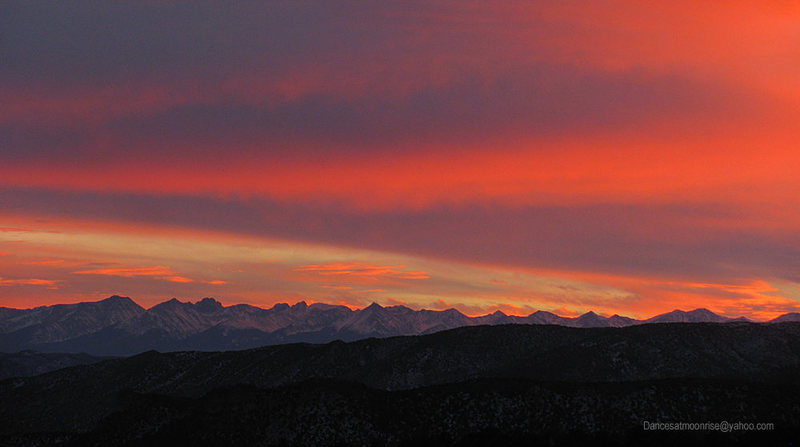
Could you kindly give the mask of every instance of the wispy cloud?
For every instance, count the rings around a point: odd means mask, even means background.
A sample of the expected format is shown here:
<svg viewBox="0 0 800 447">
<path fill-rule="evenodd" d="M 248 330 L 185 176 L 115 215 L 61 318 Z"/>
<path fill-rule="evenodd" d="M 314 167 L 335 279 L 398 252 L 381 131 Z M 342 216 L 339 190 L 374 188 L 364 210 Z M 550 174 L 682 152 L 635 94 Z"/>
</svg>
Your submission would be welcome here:
<svg viewBox="0 0 800 447">
<path fill-rule="evenodd" d="M 14 227 L 0 227 L 0 232 L 5 233 L 50 233 L 57 234 L 61 232 L 49 229 L 48 230 L 36 229 L 32 228 Z"/>
<path fill-rule="evenodd" d="M 66 263 L 66 260 L 62 259 L 42 259 L 38 260 L 34 260 L 23 262 L 23 264 L 30 265 L 40 265 L 44 266 L 49 265 L 62 265 Z"/>
<path fill-rule="evenodd" d="M 202 281 L 206 284 L 215 285 L 224 285 L 228 284 L 228 282 L 223 280 L 212 280 L 208 281 Z"/>
<path fill-rule="evenodd" d="M 426 272 L 406 270 L 406 266 L 402 265 L 392 265 L 388 266 L 374 265 L 362 263 L 330 263 L 328 264 L 319 264 L 303 265 L 295 268 L 295 271 L 306 272 L 312 272 L 326 276 L 357 276 L 380 277 L 403 279 L 429 279 L 430 277 Z"/>
<path fill-rule="evenodd" d="M 155 266 L 151 267 L 125 268 L 108 268 L 87 270 L 72 272 L 75 274 L 106 275 L 111 276 L 132 277 L 149 276 L 164 277 L 177 275 L 170 268 L 162 266 Z"/>
<path fill-rule="evenodd" d="M 45 286 L 50 289 L 56 289 L 58 284 L 60 281 L 56 280 L 40 279 L 36 278 L 14 279 L 10 279 L 0 278 L 0 286 L 25 285 L 41 286 Z"/>
<path fill-rule="evenodd" d="M 73 272 L 74 274 L 89 275 L 95 275 L 116 276 L 128 278 L 146 277 L 150 277 L 177 283 L 192 283 L 194 280 L 178 274 L 168 267 L 162 266 L 154 266 L 150 267 L 124 268 L 107 268 L 87 270 Z"/>
</svg>

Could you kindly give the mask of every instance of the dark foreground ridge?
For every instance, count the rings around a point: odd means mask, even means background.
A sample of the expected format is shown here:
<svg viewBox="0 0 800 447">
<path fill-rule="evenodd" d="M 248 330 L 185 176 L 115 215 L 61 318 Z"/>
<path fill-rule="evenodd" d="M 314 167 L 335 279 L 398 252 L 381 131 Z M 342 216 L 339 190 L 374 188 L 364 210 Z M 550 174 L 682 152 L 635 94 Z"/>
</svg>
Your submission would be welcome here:
<svg viewBox="0 0 800 447">
<path fill-rule="evenodd" d="M 769 385 L 717 380 L 672 380 L 594 384 L 540 383 L 523 380 L 482 379 L 474 381 L 391 392 L 377 390 L 353 383 L 320 380 L 269 389 L 243 386 L 212 391 L 201 398 L 185 398 L 125 393 L 120 396 L 122 410 L 105 419 L 94 431 L 74 438 L 71 444 L 102 447 L 110 445 L 144 446 L 163 445 L 313 445 L 317 446 L 358 445 L 438 446 L 443 445 L 579 445 L 587 442 L 603 445 L 708 445 L 712 444 L 743 445 L 769 441 L 769 445 L 789 445 L 798 427 L 797 410 L 800 392 L 795 388 L 781 390 Z M 731 433 L 717 432 L 659 433 L 642 430 L 644 420 L 706 421 L 710 413 L 720 421 L 750 421 L 756 415 L 775 424 L 775 430 Z"/>
<path fill-rule="evenodd" d="M 0 353 L 0 380 L 13 377 L 24 377 L 33 376 L 60 369 L 73 366 L 96 363 L 111 357 L 97 357 L 86 354 L 58 353 L 44 353 L 27 350 L 15 353 Z"/>
<path fill-rule="evenodd" d="M 266 446 L 284 443 L 308 444 L 309 424 L 320 428 L 312 445 L 362 444 L 361 439 L 390 444 L 415 436 L 407 427 L 427 424 L 432 431 L 417 434 L 423 439 L 457 444 L 481 438 L 467 436 L 553 437 L 583 430 L 587 436 L 634 436 L 644 420 L 707 422 L 736 417 L 745 422 L 775 422 L 775 435 L 799 429 L 800 323 L 759 324 L 745 323 L 687 323 L 592 329 L 529 325 L 483 326 L 460 328 L 428 335 L 371 339 L 348 343 L 278 345 L 245 351 L 209 352 L 144 353 L 137 356 L 72 367 L 34 377 L 0 381 L 0 434 L 5 439 L 52 439 L 54 432 L 72 439 L 76 433 L 92 432 L 82 442 L 108 443 L 114 432 L 134 444 L 148 445 L 141 436 L 166 442 L 183 427 L 195 436 L 234 436 L 207 419 L 234 417 L 244 432 L 235 436 L 261 436 Z M 326 423 L 304 422 L 311 413 Z M 338 438 L 346 425 L 354 437 Z M 398 421 L 396 425 L 379 425 L 392 416 Z"/>
</svg>

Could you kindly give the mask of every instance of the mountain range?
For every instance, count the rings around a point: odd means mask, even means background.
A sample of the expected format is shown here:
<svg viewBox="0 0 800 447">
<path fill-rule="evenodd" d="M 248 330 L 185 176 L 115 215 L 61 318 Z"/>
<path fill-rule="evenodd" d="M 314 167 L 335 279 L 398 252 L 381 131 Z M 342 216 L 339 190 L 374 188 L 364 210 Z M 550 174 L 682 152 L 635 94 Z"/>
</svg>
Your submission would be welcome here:
<svg viewBox="0 0 800 447">
<path fill-rule="evenodd" d="M 209 351 L 246 349 L 261 346 L 295 342 L 325 343 L 336 340 L 351 341 L 365 338 L 425 334 L 465 326 L 515 324 L 540 324 L 584 328 L 607 327 L 622 327 L 652 323 L 690 323 L 705 322 L 722 323 L 747 320 L 743 318 L 733 319 L 718 315 L 706 309 L 698 309 L 688 312 L 677 310 L 644 320 L 638 320 L 617 315 L 606 317 L 590 311 L 576 318 L 563 317 L 546 311 L 537 311 L 527 316 L 507 315 L 500 311 L 477 317 L 469 317 L 455 309 L 439 310 L 413 310 L 404 306 L 383 307 L 375 303 L 362 309 L 354 310 L 346 306 L 317 303 L 309 305 L 302 301 L 293 305 L 281 303 L 267 309 L 243 304 L 226 306 L 212 298 L 206 298 L 194 303 L 173 299 L 145 309 L 127 297 L 113 296 L 100 301 L 46 306 L 29 309 L 0 308 L 0 352 L 31 350 L 46 352 L 81 352 L 102 356 L 126 356 L 150 350 L 168 351 L 187 350 Z M 800 321 L 800 313 L 779 316 L 774 322 Z"/>
</svg>

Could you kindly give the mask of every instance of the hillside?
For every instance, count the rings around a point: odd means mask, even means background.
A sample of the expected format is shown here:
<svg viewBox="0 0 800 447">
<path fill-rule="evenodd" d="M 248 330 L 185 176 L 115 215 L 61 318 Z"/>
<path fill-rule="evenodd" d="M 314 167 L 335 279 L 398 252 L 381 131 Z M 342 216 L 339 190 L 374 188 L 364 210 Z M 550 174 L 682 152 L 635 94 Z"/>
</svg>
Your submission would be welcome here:
<svg viewBox="0 0 800 447">
<path fill-rule="evenodd" d="M 540 325 L 513 325 L 466 327 L 427 335 L 363 340 L 351 343 L 335 342 L 323 345 L 297 344 L 274 346 L 244 351 L 208 352 L 146 353 L 128 358 L 69 368 L 30 378 L 12 379 L 0 382 L 0 421 L 4 421 L 0 433 L 16 431 L 80 431 L 89 429 L 112 412 L 122 391 L 173 396 L 198 397 L 212 390 L 240 385 L 268 388 L 314 379 L 345 380 L 384 390 L 408 390 L 433 385 L 455 383 L 483 378 L 501 378 L 580 383 L 645 381 L 671 379 L 715 379 L 780 384 L 797 380 L 800 370 L 800 324 L 788 323 L 765 325 L 748 323 L 726 324 L 655 324 L 616 328 L 597 328 L 587 329 Z"/>
</svg>

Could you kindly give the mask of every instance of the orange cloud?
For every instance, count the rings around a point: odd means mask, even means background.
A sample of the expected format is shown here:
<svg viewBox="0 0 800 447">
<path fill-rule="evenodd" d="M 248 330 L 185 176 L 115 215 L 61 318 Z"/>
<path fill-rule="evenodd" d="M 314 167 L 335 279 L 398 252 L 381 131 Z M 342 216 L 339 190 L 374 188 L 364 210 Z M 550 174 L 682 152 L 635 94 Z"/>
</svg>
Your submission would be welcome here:
<svg viewBox="0 0 800 447">
<path fill-rule="evenodd" d="M 178 276 L 172 276 L 168 277 L 162 278 L 168 281 L 180 283 L 188 283 L 193 282 L 195 281 L 189 278 Z"/>
<path fill-rule="evenodd" d="M 552 314 L 553 313 L 560 316 L 567 317 L 577 317 L 581 315 L 581 313 L 570 308 L 565 306 L 563 306 L 552 310 Z"/>
<path fill-rule="evenodd" d="M 128 268 L 111 268 L 77 271 L 72 273 L 79 274 L 85 274 L 102 275 L 128 277 L 149 276 L 157 276 L 162 277 L 167 276 L 171 276 L 175 274 L 172 270 L 167 267 L 161 266 L 156 266 L 152 267 Z"/>
<path fill-rule="evenodd" d="M 0 227 L 0 232 L 7 233 L 42 233 L 40 232 L 57 234 L 61 232 L 52 230 L 45 230 L 32 228 L 14 227 Z"/>
<path fill-rule="evenodd" d="M 797 133 L 744 135 L 738 129 L 724 129 L 727 133 L 711 140 L 681 141 L 654 141 L 645 136 L 603 139 L 575 136 L 567 140 L 549 141 L 520 137 L 516 143 L 489 151 L 481 146 L 458 149 L 431 145 L 429 153 L 350 157 L 333 155 L 323 164 L 264 159 L 196 160 L 192 171 L 187 171 L 155 161 L 128 162 L 122 171 L 101 163 L 76 167 L 39 164 L 0 167 L 0 185 L 47 187 L 62 189 L 164 193 L 267 195 L 285 200 L 330 200 L 361 209 L 425 208 L 442 203 L 499 203 L 509 205 L 616 203 L 654 203 L 718 201 L 754 208 L 765 202 L 776 205 L 797 200 L 792 193 L 800 163 L 794 145 Z"/>
<path fill-rule="evenodd" d="M 56 280 L 38 279 L 34 278 L 28 279 L 8 279 L 0 278 L 0 286 L 24 285 L 47 286 L 54 289 L 57 288 L 57 283 L 60 282 Z"/>
<path fill-rule="evenodd" d="M 173 270 L 168 267 L 162 266 L 155 266 L 151 267 L 127 268 L 105 268 L 72 272 L 75 274 L 88 275 L 97 275 L 116 276 L 129 278 L 142 277 L 151 277 L 160 279 L 171 282 L 182 283 L 190 283 L 195 281 L 193 279 L 177 275 Z"/>
<path fill-rule="evenodd" d="M 38 260 L 25 262 L 22 264 L 33 265 L 54 265 L 63 264 L 67 261 L 63 259 L 44 259 L 42 260 Z"/>
<path fill-rule="evenodd" d="M 368 276 L 404 279 L 428 279 L 431 277 L 424 272 L 418 271 L 405 271 L 405 265 L 384 266 L 380 266 L 361 263 L 331 263 L 329 264 L 323 264 L 305 265 L 295 268 L 295 271 L 308 272 L 314 272 L 320 275 Z"/>
</svg>

